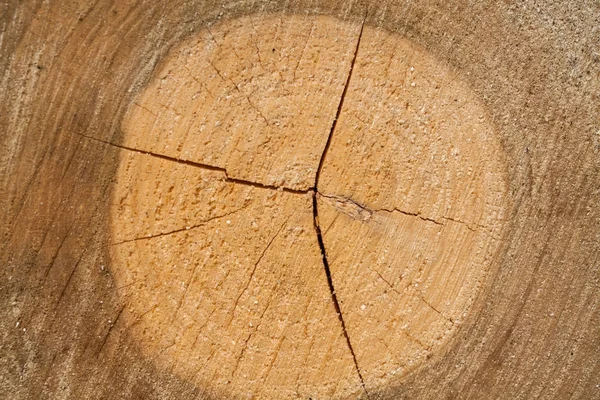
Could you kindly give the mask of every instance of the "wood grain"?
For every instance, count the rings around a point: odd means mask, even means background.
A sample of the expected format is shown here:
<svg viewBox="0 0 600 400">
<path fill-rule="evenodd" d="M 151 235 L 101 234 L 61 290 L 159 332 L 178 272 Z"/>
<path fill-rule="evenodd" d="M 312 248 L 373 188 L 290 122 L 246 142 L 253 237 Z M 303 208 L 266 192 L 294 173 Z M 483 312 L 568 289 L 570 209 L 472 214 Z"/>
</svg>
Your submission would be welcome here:
<svg viewBox="0 0 600 400">
<path fill-rule="evenodd" d="M 0 33 L 0 125 L 4 134 L 0 136 L 1 304 L 0 391 L 10 398 L 225 398 L 239 396 L 306 398 L 316 389 L 320 398 L 353 397 L 367 389 L 369 398 L 598 398 L 600 394 L 600 312 L 600 156 L 598 6 L 595 2 L 470 3 L 418 2 L 239 2 L 159 1 L 37 2 L 3 2 Z M 386 318 L 413 309 L 391 298 L 399 268 L 368 251 L 404 235 L 421 244 L 439 237 L 449 255 L 460 247 L 465 261 L 473 248 L 481 248 L 481 277 L 472 276 L 459 285 L 468 293 L 469 282 L 479 282 L 472 296 L 450 293 L 452 278 L 431 278 L 422 307 L 443 322 L 461 320 L 422 361 L 403 348 Z M 163 95 L 180 103 L 164 105 L 155 94 L 177 51 L 211 40 L 227 42 L 218 29 L 224 26 L 247 30 L 218 53 L 214 71 L 207 66 L 185 78 L 202 77 L 206 122 L 176 119 L 197 107 L 185 99 L 192 87 L 165 80 Z M 195 334 L 212 311 L 240 327 L 229 331 L 212 327 L 215 344 L 225 354 L 240 355 L 240 343 L 226 343 L 234 333 L 245 339 L 259 321 L 283 320 L 282 324 L 261 325 L 239 373 L 250 377 L 227 388 L 189 360 L 207 361 L 210 354 L 190 352 Z M 439 164 L 420 155 L 433 153 L 432 140 L 409 142 L 422 108 L 404 108 L 405 117 L 389 117 L 399 101 L 442 108 L 443 98 L 455 94 L 461 99 L 453 126 L 443 111 L 424 119 L 439 129 L 438 154 L 451 164 Z M 157 290 L 135 290 L 134 268 L 120 269 L 118 262 L 150 266 L 142 257 L 167 265 L 213 265 L 212 272 L 197 276 L 198 285 L 166 287 L 167 280 L 191 282 L 188 268 L 165 269 L 140 284 Z M 307 337 L 338 355 L 324 357 L 330 364 L 309 374 L 295 374 Z M 232 136 L 205 136 L 202 147 L 168 134 L 171 129 L 217 123 L 216 117 Z M 163 295 L 177 315 L 154 310 L 144 333 L 137 319 Z M 216 284 L 229 272 L 232 282 L 201 303 L 199 288 Z M 323 247 L 345 327 L 341 326 L 321 257 Z M 448 136 L 458 124 L 479 133 L 471 143 Z M 223 90 L 230 107 L 210 106 L 208 91 Z M 271 296 L 275 309 L 252 308 L 251 296 Z M 397 377 L 385 377 L 405 358 L 419 362 Z M 469 164 L 477 174 L 462 187 L 457 176 Z M 240 294 L 243 316 L 230 312 L 231 300 Z M 392 56 L 412 51 L 420 56 L 414 64 Z M 256 262 L 254 278 L 262 283 L 241 291 Z M 153 112 L 163 116 L 156 128 L 144 127 Z M 403 81 L 398 74 L 413 66 L 416 79 Z M 299 391 L 285 390 L 287 381 L 307 383 Z M 231 82 L 221 82 L 217 72 L 231 68 Z M 264 133 L 247 142 L 246 126 Z M 414 313 L 424 333 L 434 325 Z M 265 374 L 274 353 L 286 354 Z M 424 178 L 446 174 L 437 187 Z M 392 349 L 383 349 L 375 339 L 391 339 Z M 371 66 L 379 61 L 390 66 L 384 74 Z M 316 208 L 323 246 L 314 231 Z M 295 81 L 314 70 L 319 79 Z M 360 318 L 365 310 L 375 316 L 371 323 Z M 278 48 L 257 39 L 263 32 Z M 305 317 L 295 314 L 295 306 L 309 310 Z M 211 370 L 232 368 L 223 360 Z M 433 94 L 438 79 L 445 95 Z M 339 39 L 333 48 L 326 36 L 331 34 Z M 318 53 L 338 62 L 311 58 Z M 388 291 L 388 298 L 377 297 L 377 290 Z M 460 197 L 474 189 L 480 196 Z M 301 137 L 308 145 L 292 147 Z M 362 28 L 361 51 L 355 52 Z M 446 295 L 458 304 L 446 306 Z M 277 49 L 289 49 L 286 59 Z"/>
</svg>

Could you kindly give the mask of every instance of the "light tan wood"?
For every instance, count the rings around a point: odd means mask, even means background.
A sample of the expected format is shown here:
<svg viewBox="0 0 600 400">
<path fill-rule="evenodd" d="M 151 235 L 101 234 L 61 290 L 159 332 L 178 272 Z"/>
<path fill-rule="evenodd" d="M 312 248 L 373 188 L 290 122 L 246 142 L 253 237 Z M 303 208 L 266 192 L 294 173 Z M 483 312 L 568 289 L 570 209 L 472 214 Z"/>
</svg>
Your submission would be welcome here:
<svg viewBox="0 0 600 400">
<path fill-rule="evenodd" d="M 113 203 L 111 263 L 119 290 L 127 305 L 122 316 L 146 353 L 162 366 L 218 395 L 269 398 L 335 398 L 364 395 L 400 378 L 438 352 L 465 319 L 491 272 L 505 213 L 506 178 L 499 143 L 483 107 L 469 88 L 445 67 L 405 39 L 358 23 L 348 24 L 332 17 L 249 16 L 214 26 L 175 49 L 164 62 L 155 80 L 135 99 L 123 122 L 123 155 L 117 172 Z M 323 265 L 317 235 L 322 235 L 328 265 Z"/>
<path fill-rule="evenodd" d="M 290 193 L 225 182 L 223 173 L 199 169 L 145 155 L 133 153 L 124 156 L 115 197 L 119 204 L 112 225 L 114 243 L 111 250 L 117 288 L 127 305 L 122 316 L 124 323 L 149 358 L 216 395 L 273 398 L 354 396 L 360 389 L 360 383 L 332 303 L 314 229 L 311 194 Z M 136 223 L 147 220 L 149 227 Z"/>
<path fill-rule="evenodd" d="M 250 16 L 205 30 L 179 47 L 165 60 L 157 77 L 136 101 L 124 120 L 124 146 L 227 169 L 229 177 L 305 191 L 313 186 L 316 171 L 344 86 L 355 48 L 360 26 L 325 17 L 309 17 L 276 15 L 265 18 Z"/>
<path fill-rule="evenodd" d="M 0 7 L 0 371 L 0 396 L 12 399 L 211 399 L 247 398 L 354 399 L 594 399 L 598 397 L 599 355 L 600 153 L 598 15 L 594 1 L 546 2 L 329 1 L 87 1 L 6 0 Z"/>
<path fill-rule="evenodd" d="M 392 378 L 398 379 L 437 353 L 467 317 L 479 293 L 493 272 L 490 265 L 496 256 L 506 211 L 506 174 L 498 140 L 484 109 L 469 88 L 435 59 L 403 38 L 371 28 L 365 28 L 341 113 L 326 156 L 319 184 L 319 216 L 333 280 L 359 366 L 368 387 L 386 386 Z M 359 218 L 339 206 L 349 204 L 367 216 Z"/>
</svg>

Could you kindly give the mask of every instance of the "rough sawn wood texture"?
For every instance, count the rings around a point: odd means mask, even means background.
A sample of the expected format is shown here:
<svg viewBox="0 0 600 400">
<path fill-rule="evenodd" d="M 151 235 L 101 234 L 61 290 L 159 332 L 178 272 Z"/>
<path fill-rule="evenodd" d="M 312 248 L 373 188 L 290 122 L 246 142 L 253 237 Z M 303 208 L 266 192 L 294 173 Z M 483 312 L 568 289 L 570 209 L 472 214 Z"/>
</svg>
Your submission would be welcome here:
<svg viewBox="0 0 600 400">
<path fill-rule="evenodd" d="M 0 395 L 8 399 L 205 398 L 524 398 L 600 398 L 600 86 L 599 5 L 595 2 L 287 2 L 113 1 L 47 2 L 10 0 L 0 4 L 0 222 L 1 300 Z"/>
</svg>

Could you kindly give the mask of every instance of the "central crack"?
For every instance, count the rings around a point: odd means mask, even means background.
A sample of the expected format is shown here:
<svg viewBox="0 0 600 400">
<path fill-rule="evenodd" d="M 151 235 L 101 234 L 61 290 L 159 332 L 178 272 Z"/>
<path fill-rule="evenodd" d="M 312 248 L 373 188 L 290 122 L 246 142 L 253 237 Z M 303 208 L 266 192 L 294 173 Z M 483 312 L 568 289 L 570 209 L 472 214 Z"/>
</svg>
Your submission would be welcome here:
<svg viewBox="0 0 600 400">
<path fill-rule="evenodd" d="M 343 91 L 338 106 L 335 118 L 332 124 L 319 164 L 316 174 L 314 186 L 312 190 L 313 213 L 314 229 L 315 229 L 329 288 L 336 313 L 340 322 L 346 342 L 353 359 L 354 365 L 362 387 L 367 397 L 369 397 L 366 387 L 346 326 L 336 293 L 324 243 L 323 236 L 319 223 L 317 193 L 318 195 L 318 185 L 321 171 L 323 167 L 325 158 L 330 146 L 333 134 L 340 116 L 343 106 L 356 61 L 364 28 L 365 19 L 363 21 L 356 45 L 353 57 Z"/>
<path fill-rule="evenodd" d="M 79 136 L 124 150 L 138 153 L 198 168 L 220 172 L 225 176 L 224 181 L 249 186 L 266 189 L 279 190 L 292 193 L 301 194 L 311 193 L 313 206 L 313 222 L 332 301 L 351 355 L 362 388 L 368 399 L 369 396 L 346 325 L 336 293 L 331 272 L 318 215 L 318 197 L 319 193 L 318 186 L 325 159 L 331 144 L 333 135 L 340 117 L 355 65 L 363 33 L 366 15 L 362 23 L 347 76 L 334 119 L 331 126 L 319 163 L 316 173 L 313 187 L 303 190 L 255 182 L 230 176 L 225 168 L 201 163 L 149 151 L 121 145 L 105 140 L 93 137 L 77 132 L 72 132 Z M 176 233 L 185 230 L 197 227 L 193 226 L 146 237 L 141 237 L 123 241 L 115 244 L 116 245 L 123 243 Z"/>
</svg>

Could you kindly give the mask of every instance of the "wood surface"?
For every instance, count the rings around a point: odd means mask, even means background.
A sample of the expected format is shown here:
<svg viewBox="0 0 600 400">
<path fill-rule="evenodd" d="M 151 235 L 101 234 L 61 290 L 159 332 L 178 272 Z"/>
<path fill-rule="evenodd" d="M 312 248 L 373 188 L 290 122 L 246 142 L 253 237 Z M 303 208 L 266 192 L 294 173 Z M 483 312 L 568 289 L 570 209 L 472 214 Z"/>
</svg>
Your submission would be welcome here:
<svg viewBox="0 0 600 400">
<path fill-rule="evenodd" d="M 289 2 L 113 1 L 46 2 L 9 0 L 0 4 L 0 222 L 1 300 L 0 397 L 9 399 L 171 399 L 288 398 L 451 399 L 593 399 L 600 398 L 600 10 L 598 2 Z"/>
</svg>

